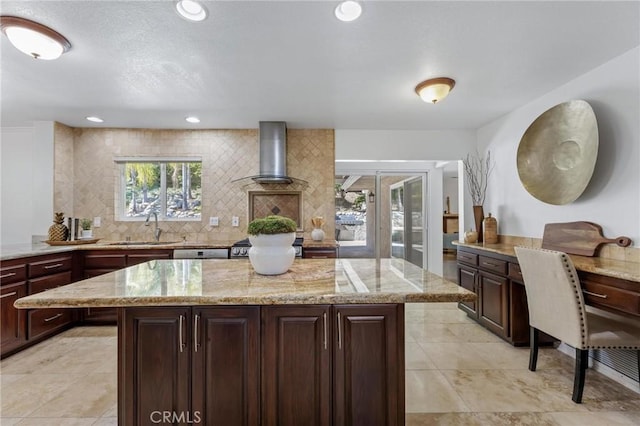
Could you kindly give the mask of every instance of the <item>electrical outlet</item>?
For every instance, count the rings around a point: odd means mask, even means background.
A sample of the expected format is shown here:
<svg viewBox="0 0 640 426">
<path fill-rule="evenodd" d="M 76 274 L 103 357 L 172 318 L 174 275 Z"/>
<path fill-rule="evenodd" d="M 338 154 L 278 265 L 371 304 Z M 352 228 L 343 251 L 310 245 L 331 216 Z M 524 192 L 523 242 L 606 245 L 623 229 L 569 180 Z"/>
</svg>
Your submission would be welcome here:
<svg viewBox="0 0 640 426">
<path fill-rule="evenodd" d="M 217 217 L 210 217 L 209 220 L 209 226 L 218 226 L 219 224 L 219 218 Z"/>
<path fill-rule="evenodd" d="M 234 227 L 238 227 L 239 225 L 239 217 L 235 216 L 233 216 L 232 219 L 232 226 Z"/>
<path fill-rule="evenodd" d="M 94 217 L 93 222 L 93 227 L 100 227 L 101 225 L 101 217 Z"/>
</svg>

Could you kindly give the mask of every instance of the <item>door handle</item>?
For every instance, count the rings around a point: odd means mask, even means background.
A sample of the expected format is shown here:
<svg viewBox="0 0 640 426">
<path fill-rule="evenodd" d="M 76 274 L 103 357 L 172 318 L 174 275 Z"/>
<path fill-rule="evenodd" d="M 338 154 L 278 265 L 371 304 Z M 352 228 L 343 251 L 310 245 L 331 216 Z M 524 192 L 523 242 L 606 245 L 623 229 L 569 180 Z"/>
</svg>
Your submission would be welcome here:
<svg viewBox="0 0 640 426">
<path fill-rule="evenodd" d="M 342 313 L 338 312 L 337 317 L 338 337 L 338 348 L 341 349 L 342 349 L 342 340 L 341 321 L 341 314 Z"/>
<path fill-rule="evenodd" d="M 1 299 L 12 296 L 16 295 L 18 293 L 15 291 L 13 292 L 1 295 L 0 298 Z"/>
<path fill-rule="evenodd" d="M 327 341 L 327 314 L 325 311 L 323 314 L 323 325 L 324 343 L 324 348 L 326 351 L 328 342 Z"/>
<path fill-rule="evenodd" d="M 200 316 L 201 315 L 197 314 L 194 319 L 194 337 L 193 335 L 194 342 L 194 348 L 195 352 L 198 352 L 198 349 L 200 345 L 199 342 L 199 332 L 198 332 Z"/>
<path fill-rule="evenodd" d="M 182 352 L 184 351 L 186 345 L 185 344 L 183 340 L 183 336 L 184 316 L 180 314 L 179 319 L 179 337 L 178 335 L 179 341 L 179 351 Z"/>
</svg>

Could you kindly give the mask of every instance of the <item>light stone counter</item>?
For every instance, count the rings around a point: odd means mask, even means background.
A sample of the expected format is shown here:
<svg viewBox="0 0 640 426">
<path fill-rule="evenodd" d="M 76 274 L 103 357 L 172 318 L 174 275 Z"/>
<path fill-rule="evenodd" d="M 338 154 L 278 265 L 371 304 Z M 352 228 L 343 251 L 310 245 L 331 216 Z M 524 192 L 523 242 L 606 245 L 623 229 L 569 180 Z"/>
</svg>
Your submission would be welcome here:
<svg viewBox="0 0 640 426">
<path fill-rule="evenodd" d="M 590 257 L 574 255 L 570 255 L 576 269 L 579 271 L 589 272 L 601 275 L 640 283 L 640 263 L 636 262 L 598 257 Z M 516 258 L 515 250 L 514 249 L 515 245 L 502 243 L 494 244 L 472 243 L 467 243 L 456 241 L 454 245 L 482 250 Z"/>
<path fill-rule="evenodd" d="M 22 298 L 16 301 L 15 306 L 20 308 L 88 307 L 174 306 L 179 305 L 239 305 L 377 303 L 440 302 L 474 301 L 477 296 L 454 283 L 399 259 L 383 259 L 378 262 L 374 259 L 297 259 L 286 274 L 275 276 L 264 276 L 256 274 L 248 260 L 160 260 L 152 261 Z"/>
</svg>

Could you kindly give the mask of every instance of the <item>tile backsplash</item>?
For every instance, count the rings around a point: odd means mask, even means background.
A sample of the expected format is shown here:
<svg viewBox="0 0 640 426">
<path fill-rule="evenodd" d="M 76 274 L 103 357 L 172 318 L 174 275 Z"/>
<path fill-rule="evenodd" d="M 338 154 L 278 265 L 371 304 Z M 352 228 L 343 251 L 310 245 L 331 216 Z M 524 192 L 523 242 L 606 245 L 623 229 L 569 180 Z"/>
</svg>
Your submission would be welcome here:
<svg viewBox="0 0 640 426">
<path fill-rule="evenodd" d="M 161 221 L 162 241 L 182 241 L 183 237 L 192 242 L 234 241 L 245 237 L 248 220 L 249 191 L 300 191 L 302 199 L 302 224 L 306 239 L 312 230 L 310 219 L 315 216 L 322 216 L 326 218 L 325 233 L 329 236 L 334 235 L 334 166 L 334 131 L 330 129 L 287 129 L 287 174 L 298 179 L 291 185 L 259 185 L 250 180 L 231 181 L 259 173 L 258 129 L 201 130 L 107 129 L 73 128 L 55 123 L 54 209 L 76 217 L 101 218 L 101 226 L 94 229 L 94 237 L 108 240 L 149 240 L 153 238 L 152 228 L 144 226 L 144 221 L 116 221 L 116 193 L 119 177 L 114 158 L 142 156 L 147 157 L 197 156 L 202 158 L 202 218 L 198 221 Z M 208 223 L 211 216 L 219 217 L 219 227 L 210 227 Z M 240 217 L 239 227 L 231 227 L 232 216 Z"/>
</svg>

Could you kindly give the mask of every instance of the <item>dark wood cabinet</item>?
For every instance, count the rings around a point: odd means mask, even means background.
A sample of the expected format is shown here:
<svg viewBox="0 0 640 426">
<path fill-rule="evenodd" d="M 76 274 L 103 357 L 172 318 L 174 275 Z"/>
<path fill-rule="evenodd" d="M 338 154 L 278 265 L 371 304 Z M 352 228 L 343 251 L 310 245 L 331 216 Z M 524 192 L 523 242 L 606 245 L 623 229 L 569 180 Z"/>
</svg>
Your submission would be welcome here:
<svg viewBox="0 0 640 426">
<path fill-rule="evenodd" d="M 404 305 L 337 305 L 335 309 L 336 325 L 334 344 L 334 425 L 404 425 Z"/>
<path fill-rule="evenodd" d="M 306 425 L 331 425 L 331 361 L 333 348 L 329 320 L 331 312 L 330 306 L 316 305 L 306 306 L 270 306 L 262 308 L 263 327 L 262 334 L 262 424 L 287 426 Z"/>
<path fill-rule="evenodd" d="M 194 329 L 192 383 L 192 413 L 198 413 L 202 424 L 241 425 L 246 426 L 259 424 L 260 414 L 260 308 L 256 306 L 220 307 L 193 308 L 193 325 Z"/>
<path fill-rule="evenodd" d="M 480 296 L 479 300 L 478 319 L 480 323 L 498 335 L 506 339 L 510 336 L 508 324 L 509 322 L 509 293 L 508 278 L 483 271 L 480 271 L 478 275 Z"/>
<path fill-rule="evenodd" d="M 458 281 L 459 285 L 468 290 L 478 294 L 477 285 L 476 287 L 478 270 L 464 266 L 458 266 Z M 466 311 L 469 316 L 477 320 L 477 314 L 476 301 L 471 302 L 459 302 L 459 306 L 462 310 Z"/>
<path fill-rule="evenodd" d="M 404 305 L 298 305 L 119 308 L 119 385 L 118 408 L 119 424 L 138 425 L 155 423 L 157 412 L 174 412 L 173 423 L 192 423 L 235 425 L 404 425 Z"/>
<path fill-rule="evenodd" d="M 337 247 L 304 247 L 303 250 L 303 258 L 337 258 Z"/>
<path fill-rule="evenodd" d="M 27 293 L 30 295 L 68 284 L 72 282 L 74 259 L 74 254 L 69 252 L 29 258 L 27 263 L 28 277 Z M 73 326 L 76 320 L 76 309 L 33 309 L 25 312 L 27 319 L 27 339 L 30 344 L 44 339 Z"/>
<path fill-rule="evenodd" d="M 173 250 L 136 249 L 132 250 L 87 250 L 82 253 L 82 258 L 83 278 L 90 278 L 108 273 L 151 260 L 162 259 L 171 259 L 173 256 Z M 117 308 L 87 308 L 82 310 L 82 322 L 86 324 L 95 325 L 115 325 L 117 322 Z"/>
<path fill-rule="evenodd" d="M 16 300 L 27 295 L 27 286 L 26 281 L 20 281 L 16 283 L 4 284 L 0 288 L 0 344 L 3 357 L 20 348 L 26 341 L 26 319 L 25 312 L 14 307 L 13 305 Z"/>
<path fill-rule="evenodd" d="M 158 423 L 164 413 L 171 413 L 171 424 L 200 423 L 204 424 L 259 425 L 259 342 L 260 312 L 259 307 L 214 307 L 200 308 L 180 307 L 158 308 L 129 308 L 120 310 L 119 345 L 119 424 L 140 425 Z"/>
</svg>

